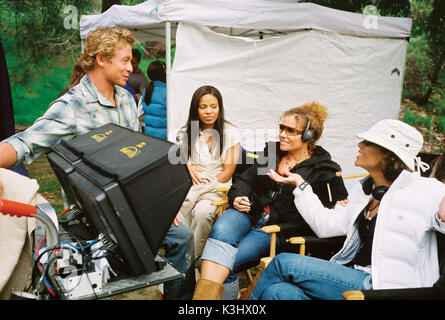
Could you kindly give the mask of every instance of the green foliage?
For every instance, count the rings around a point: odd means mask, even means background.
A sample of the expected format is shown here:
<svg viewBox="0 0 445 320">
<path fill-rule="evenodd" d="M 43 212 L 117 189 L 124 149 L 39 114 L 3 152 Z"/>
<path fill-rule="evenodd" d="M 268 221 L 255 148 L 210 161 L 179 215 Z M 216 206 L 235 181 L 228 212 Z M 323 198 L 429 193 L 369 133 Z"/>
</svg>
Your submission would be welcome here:
<svg viewBox="0 0 445 320">
<path fill-rule="evenodd" d="M 378 9 L 381 14 L 381 15 L 388 16 L 393 16 L 402 17 L 409 16 L 410 14 L 410 1 L 408 0 L 396 0 L 398 1 L 390 0 L 374 0 L 373 3 Z"/>
<path fill-rule="evenodd" d="M 80 37 L 78 29 L 65 29 L 64 20 L 67 14 L 63 12 L 66 5 L 76 6 L 79 20 L 81 14 L 90 12 L 94 2 L 79 0 L 26 0 L 21 1 L 3 0 L 0 4 L 0 35 L 2 39 L 11 85 L 11 90 L 16 123 L 29 125 L 46 111 L 50 103 L 56 99 L 61 90 L 68 85 L 74 63 L 80 52 Z"/>
<path fill-rule="evenodd" d="M 40 74 L 33 82 L 27 85 L 18 84 L 11 87 L 13 102 L 15 121 L 18 124 L 30 125 L 47 110 L 52 101 L 54 101 L 62 90 L 69 85 L 73 66 L 70 62 L 65 64 L 51 65 L 48 64 L 45 72 Z"/>
<path fill-rule="evenodd" d="M 427 128 L 432 128 L 432 124 L 433 124 L 432 120 L 432 116 L 430 115 L 428 115 L 423 118 L 423 125 Z"/>
<path fill-rule="evenodd" d="M 416 112 L 406 109 L 402 113 L 400 120 L 406 123 L 415 127 L 421 127 L 426 128 L 427 132 L 431 135 L 433 135 L 432 131 L 436 131 L 440 133 L 445 133 L 445 115 L 438 115 L 433 113 L 422 116 L 420 113 Z"/>
<path fill-rule="evenodd" d="M 340 10 L 349 11 L 358 13 L 362 13 L 364 8 L 369 5 L 372 5 L 376 7 L 379 15 L 384 16 L 409 16 L 410 12 L 410 0 L 371 0 L 367 1 L 359 0 L 316 0 L 312 1 L 307 1 Z"/>
<path fill-rule="evenodd" d="M 77 7 L 79 15 L 93 13 L 100 9 L 102 1 L 64 0 L 1 0 L 0 5 L 0 35 L 3 40 L 11 83 L 15 114 L 17 123 L 29 124 L 44 112 L 62 89 L 67 86 L 73 65 L 80 50 L 79 29 L 65 29 L 63 23 L 65 16 L 62 9 L 67 5 L 73 5 Z M 423 109 L 434 115 L 430 120 L 413 119 L 411 114 L 403 114 L 407 122 L 416 123 L 429 121 L 430 126 L 444 131 L 445 114 L 444 89 L 445 74 L 442 67 L 445 47 L 443 34 L 444 24 L 445 1 L 431 0 L 372 0 L 365 2 L 361 0 L 317 0 L 311 2 L 337 9 L 361 13 L 366 5 L 375 5 L 379 15 L 396 16 L 409 16 L 414 20 L 407 55 L 403 94 L 402 98 L 410 100 L 423 105 Z M 145 75 L 149 63 L 155 59 L 142 59 L 140 66 Z M 145 0 L 120 0 L 122 5 L 134 5 Z M 174 46 L 172 52 L 174 56 Z"/>
<path fill-rule="evenodd" d="M 438 120 L 437 125 L 440 133 L 441 133 L 445 134 L 445 116 L 443 116 Z"/>
<path fill-rule="evenodd" d="M 421 115 L 417 113 L 413 113 L 407 110 L 405 110 L 402 116 L 401 120 L 406 123 L 407 123 L 413 126 L 421 126 L 425 127 L 427 123 L 428 125 L 429 123 L 431 127 L 432 120 L 431 117 L 424 117 Z"/>
<path fill-rule="evenodd" d="M 121 0 L 121 4 L 124 5 L 134 5 L 139 4 L 146 1 L 147 0 Z"/>
<path fill-rule="evenodd" d="M 370 0 L 367 2 L 355 0 L 316 0 L 311 2 L 337 9 L 361 13 L 367 5 L 372 5 L 376 7 L 378 14 L 383 16 L 410 17 L 413 19 L 413 23 L 407 56 L 405 77 L 403 95 L 403 99 L 410 99 L 420 105 L 424 106 L 429 103 L 431 98 L 443 85 L 443 65 L 445 61 L 445 38 L 442 33 L 445 28 L 445 1 L 441 0 Z"/>
<path fill-rule="evenodd" d="M 445 40 L 442 33 L 445 27 L 445 2 L 436 0 L 426 1 L 417 1 L 411 0 L 412 8 L 411 10 L 415 26 L 413 32 L 419 40 L 411 46 L 411 50 L 408 54 L 407 64 L 407 68 L 413 68 L 411 75 L 418 71 L 419 76 L 415 77 L 408 77 L 406 84 L 412 88 L 418 85 L 418 77 L 425 79 L 421 87 L 417 90 L 407 90 L 412 94 L 408 97 L 415 101 L 420 105 L 425 105 L 429 103 L 432 96 L 443 87 L 443 65 L 445 61 Z M 414 79 L 413 83 L 409 83 L 411 79 Z M 421 43 L 418 47 L 414 45 Z"/>
<path fill-rule="evenodd" d="M 13 81 L 18 78 L 14 76 L 14 72 L 20 68 L 20 61 L 18 57 L 11 54 L 12 49 L 15 45 L 14 39 L 8 38 L 3 42 L 9 74 L 11 81 L 11 93 L 13 102 L 14 114 L 16 124 L 30 125 L 47 110 L 51 102 L 56 99 L 62 89 L 69 85 L 74 62 L 72 59 L 62 59 L 61 62 L 56 62 L 45 59 L 31 66 L 33 77 L 27 81 Z"/>
<path fill-rule="evenodd" d="M 15 57 L 14 63 L 9 65 L 10 75 L 12 81 L 16 84 L 25 84 L 36 80 L 37 75 L 36 70 L 41 64 L 65 57 L 73 57 L 75 52 L 80 50 L 80 41 L 79 30 L 65 27 L 64 22 L 66 15 L 63 10 L 68 4 L 77 8 L 78 18 L 84 13 L 89 13 L 93 7 L 92 2 L 80 0 L 26 0 L 21 1 L 9 0 L 3 0 L 0 5 L 2 15 L 9 17 L 0 21 L 1 39 L 14 39 L 13 45 L 9 47 L 8 55 Z"/>
<path fill-rule="evenodd" d="M 440 90 L 439 93 L 432 97 L 431 102 L 424 106 L 424 109 L 430 113 L 439 116 L 445 116 L 445 101 L 442 97 Z"/>
<path fill-rule="evenodd" d="M 415 123 L 417 118 L 415 115 L 408 110 L 405 110 L 402 115 L 401 118 L 402 121 L 412 126 L 414 126 Z"/>
<path fill-rule="evenodd" d="M 140 70 L 141 69 L 145 76 L 147 76 L 147 69 L 150 63 L 156 60 L 160 60 L 166 62 L 166 58 L 165 57 L 159 58 L 144 58 L 144 55 L 142 55 L 142 59 L 139 65 Z M 172 66 L 174 61 L 176 46 L 175 48 L 175 43 L 176 42 L 172 41 L 171 56 L 172 62 L 171 60 Z M 141 53 L 144 52 L 142 45 L 135 46 Z"/>
<path fill-rule="evenodd" d="M 421 0 L 423 1 L 415 0 L 410 0 L 411 13 L 409 16 L 413 19 L 413 23 L 411 33 L 412 37 L 422 36 L 427 28 L 428 18 L 431 14 L 433 10 L 433 4 L 434 0 Z"/>
<path fill-rule="evenodd" d="M 412 100 L 417 102 L 424 96 L 431 85 L 428 75 L 432 72 L 434 65 L 432 60 L 428 52 L 429 48 L 427 40 L 424 36 L 418 36 L 410 39 L 406 61 L 406 68 L 404 82 L 404 89 L 403 98 Z"/>
</svg>

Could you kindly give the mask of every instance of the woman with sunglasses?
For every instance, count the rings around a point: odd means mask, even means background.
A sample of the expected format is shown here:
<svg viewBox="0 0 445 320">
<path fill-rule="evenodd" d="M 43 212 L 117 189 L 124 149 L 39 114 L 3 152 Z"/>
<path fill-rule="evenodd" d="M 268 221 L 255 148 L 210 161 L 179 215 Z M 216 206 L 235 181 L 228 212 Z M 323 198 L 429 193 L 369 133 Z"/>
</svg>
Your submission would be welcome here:
<svg viewBox="0 0 445 320">
<path fill-rule="evenodd" d="M 330 154 L 315 143 L 321 136 L 327 115 L 327 108 L 315 102 L 311 102 L 288 110 L 281 116 L 279 142 L 269 142 L 264 151 L 264 158 L 260 157 L 251 167 L 236 178 L 229 192 L 228 197 L 231 208 L 224 212 L 213 226 L 203 252 L 202 259 L 201 276 L 196 285 L 194 299 L 220 299 L 224 290 L 223 299 L 235 299 L 238 294 L 238 278 L 236 273 L 258 264 L 260 259 L 268 254 L 270 245 L 270 235 L 261 231 L 261 227 L 272 224 L 283 223 L 295 223 L 301 235 L 315 235 L 299 214 L 294 205 L 291 186 L 279 185 L 267 176 L 267 168 L 273 168 L 281 172 L 288 170 L 302 175 L 309 181 L 325 206 L 332 207 L 339 201 L 347 198 L 347 191 L 341 178 L 336 176 L 336 172 L 340 171 L 339 165 L 332 160 Z M 286 234 L 279 234 L 278 245 L 285 243 Z"/>
<path fill-rule="evenodd" d="M 278 183 L 293 187 L 296 207 L 315 233 L 321 238 L 346 235 L 346 239 L 342 248 L 330 261 L 289 253 L 282 253 L 275 257 L 265 270 L 250 297 L 252 299 L 283 299 L 287 300 L 328 299 L 341 299 L 344 291 L 398 288 L 431 287 L 439 277 L 439 266 L 436 235 L 435 231 L 445 234 L 445 184 L 435 179 L 420 176 L 419 171 L 429 169 L 417 156 L 421 149 L 423 142 L 422 135 L 414 128 L 398 120 L 381 120 L 366 132 L 358 135 L 361 140 L 355 165 L 364 169 L 370 174 L 357 188 L 352 190 L 346 205 L 331 209 L 325 208 L 302 176 L 286 171 L 282 175 L 270 170 L 269 176 Z M 418 172 L 413 172 L 416 166 Z"/>
</svg>

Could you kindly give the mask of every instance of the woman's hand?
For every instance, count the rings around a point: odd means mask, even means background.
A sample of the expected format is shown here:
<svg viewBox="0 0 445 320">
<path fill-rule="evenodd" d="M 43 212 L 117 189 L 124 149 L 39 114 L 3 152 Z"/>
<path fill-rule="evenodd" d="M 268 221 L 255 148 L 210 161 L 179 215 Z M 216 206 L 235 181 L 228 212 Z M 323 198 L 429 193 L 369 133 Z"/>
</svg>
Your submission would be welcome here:
<svg viewBox="0 0 445 320">
<path fill-rule="evenodd" d="M 292 184 L 293 185 L 297 186 L 304 182 L 304 179 L 298 174 L 291 173 L 287 170 L 284 171 L 284 176 L 279 175 L 278 173 L 271 169 L 270 169 L 268 173 L 267 174 L 271 179 L 278 183 Z"/>
<path fill-rule="evenodd" d="M 199 184 L 200 180 L 198 173 L 199 172 L 204 171 L 193 165 L 189 164 L 187 164 L 187 168 L 191 177 L 192 181 L 194 185 Z"/>
<path fill-rule="evenodd" d="M 236 197 L 233 202 L 233 207 L 237 210 L 241 212 L 246 212 L 247 214 L 250 210 L 250 202 L 248 197 L 246 196 L 242 196 L 240 197 Z"/>
<path fill-rule="evenodd" d="M 173 221 L 173 225 L 176 227 L 178 227 L 180 222 L 181 222 L 181 220 L 179 214 L 177 214 Z"/>
<path fill-rule="evenodd" d="M 346 206 L 348 203 L 349 202 L 348 199 L 343 199 L 345 200 L 341 200 L 337 201 L 334 207 L 337 207 L 339 205 L 345 207 L 346 207 Z"/>
</svg>

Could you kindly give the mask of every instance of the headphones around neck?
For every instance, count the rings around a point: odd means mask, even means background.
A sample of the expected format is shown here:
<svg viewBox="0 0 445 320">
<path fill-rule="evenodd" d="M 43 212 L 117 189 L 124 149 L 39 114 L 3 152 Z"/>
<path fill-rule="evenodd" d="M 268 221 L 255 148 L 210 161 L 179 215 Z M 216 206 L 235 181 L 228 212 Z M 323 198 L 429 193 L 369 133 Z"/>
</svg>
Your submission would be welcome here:
<svg viewBox="0 0 445 320">
<path fill-rule="evenodd" d="M 376 186 L 372 191 L 372 197 L 376 200 L 381 200 L 389 188 L 390 187 L 384 186 Z"/>
<path fill-rule="evenodd" d="M 315 134 L 314 130 L 313 130 L 310 128 L 311 124 L 310 118 L 310 114 L 308 111 L 307 115 L 308 121 L 305 129 L 302 135 L 302 140 L 303 142 L 307 142 L 313 139 Z"/>
<path fill-rule="evenodd" d="M 367 195 L 372 194 L 372 197 L 376 200 L 381 200 L 387 191 L 388 191 L 389 187 L 385 186 L 375 186 L 374 188 L 374 183 L 373 179 L 369 176 L 363 181 L 362 182 L 362 186 L 363 192 Z"/>
</svg>

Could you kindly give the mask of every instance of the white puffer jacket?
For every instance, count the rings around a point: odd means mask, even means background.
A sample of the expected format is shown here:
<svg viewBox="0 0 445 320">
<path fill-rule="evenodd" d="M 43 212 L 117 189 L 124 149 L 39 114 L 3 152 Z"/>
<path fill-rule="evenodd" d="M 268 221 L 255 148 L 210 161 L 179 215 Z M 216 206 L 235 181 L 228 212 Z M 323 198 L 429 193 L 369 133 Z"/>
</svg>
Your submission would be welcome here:
<svg viewBox="0 0 445 320">
<path fill-rule="evenodd" d="M 426 287 L 432 286 L 439 277 L 439 269 L 435 231 L 445 233 L 445 224 L 438 219 L 438 210 L 440 201 L 445 194 L 445 185 L 436 179 L 420 177 L 418 173 L 403 171 L 393 183 L 381 201 L 375 229 L 371 258 L 372 268 L 372 281 L 374 289 Z M 348 204 L 344 207 L 338 206 L 334 209 L 325 209 L 309 185 L 303 190 L 295 188 L 294 193 L 296 207 L 318 237 L 323 238 L 344 235 L 348 236 L 342 248 L 330 261 L 343 264 L 350 262 L 356 255 L 360 247 L 360 240 L 356 220 L 371 198 L 363 193 L 361 184 L 357 181 L 357 188 L 351 191 Z"/>
</svg>

